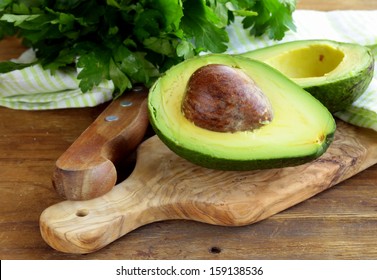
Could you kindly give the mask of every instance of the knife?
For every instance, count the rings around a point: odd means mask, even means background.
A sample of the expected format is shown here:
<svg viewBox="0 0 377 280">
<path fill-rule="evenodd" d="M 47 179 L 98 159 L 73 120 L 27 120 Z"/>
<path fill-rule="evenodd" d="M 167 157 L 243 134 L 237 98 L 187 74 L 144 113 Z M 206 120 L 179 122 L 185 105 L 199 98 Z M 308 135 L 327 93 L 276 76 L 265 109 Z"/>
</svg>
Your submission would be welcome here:
<svg viewBox="0 0 377 280">
<path fill-rule="evenodd" d="M 115 186 L 117 179 L 117 174 L 116 165 L 119 160 L 131 154 L 142 140 L 146 132 L 148 125 L 147 99 L 148 91 L 144 86 L 135 86 L 134 88 L 115 99 L 111 103 L 97 118 L 76 140 L 58 159 L 52 177 L 52 182 L 55 189 L 59 195 L 68 200 L 87 200 L 101 196 L 109 191 Z"/>
</svg>

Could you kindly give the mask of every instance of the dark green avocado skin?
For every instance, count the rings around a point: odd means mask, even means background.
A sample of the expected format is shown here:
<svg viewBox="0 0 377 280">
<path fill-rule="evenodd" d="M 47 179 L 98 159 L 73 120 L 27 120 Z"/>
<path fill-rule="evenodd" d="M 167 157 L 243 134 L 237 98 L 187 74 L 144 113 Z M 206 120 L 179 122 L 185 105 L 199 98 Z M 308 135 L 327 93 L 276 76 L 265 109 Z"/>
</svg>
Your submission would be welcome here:
<svg viewBox="0 0 377 280">
<path fill-rule="evenodd" d="M 203 154 L 199 152 L 194 152 L 183 147 L 163 136 L 152 120 L 151 125 L 155 132 L 163 143 L 171 150 L 178 155 L 194 164 L 211 169 L 229 171 L 240 171 L 261 170 L 275 168 L 280 168 L 297 166 L 315 160 L 325 152 L 333 141 L 336 129 L 330 134 L 326 135 L 321 148 L 316 151 L 318 152 L 302 157 L 276 158 L 266 158 L 262 160 L 237 160 L 224 158 L 220 158 L 213 156 L 212 157 L 207 154 Z"/>
<path fill-rule="evenodd" d="M 346 77 L 335 82 L 328 84 L 322 84 L 317 86 L 303 87 L 307 91 L 322 103 L 332 114 L 345 109 L 362 95 L 369 85 L 373 77 L 374 69 L 374 59 L 371 55 L 372 58 L 369 66 L 361 71 L 355 74 L 351 77 Z"/>
</svg>

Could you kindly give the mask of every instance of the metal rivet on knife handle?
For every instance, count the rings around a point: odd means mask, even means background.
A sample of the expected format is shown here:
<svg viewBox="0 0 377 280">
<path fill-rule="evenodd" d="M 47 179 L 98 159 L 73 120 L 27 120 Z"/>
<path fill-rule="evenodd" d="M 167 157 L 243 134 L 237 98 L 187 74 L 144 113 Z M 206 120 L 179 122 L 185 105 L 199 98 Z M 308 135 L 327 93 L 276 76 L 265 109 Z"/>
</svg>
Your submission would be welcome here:
<svg viewBox="0 0 377 280">
<path fill-rule="evenodd" d="M 122 101 L 120 104 L 121 107 L 129 107 L 133 105 L 134 104 L 130 101 L 124 100 L 126 101 Z"/>
<path fill-rule="evenodd" d="M 105 117 L 105 121 L 110 122 L 116 121 L 119 120 L 119 117 L 118 117 L 114 115 L 110 115 L 110 116 Z"/>
<path fill-rule="evenodd" d="M 146 88 L 145 87 L 141 86 L 134 86 L 132 89 L 132 91 L 137 92 L 142 91 Z"/>
</svg>

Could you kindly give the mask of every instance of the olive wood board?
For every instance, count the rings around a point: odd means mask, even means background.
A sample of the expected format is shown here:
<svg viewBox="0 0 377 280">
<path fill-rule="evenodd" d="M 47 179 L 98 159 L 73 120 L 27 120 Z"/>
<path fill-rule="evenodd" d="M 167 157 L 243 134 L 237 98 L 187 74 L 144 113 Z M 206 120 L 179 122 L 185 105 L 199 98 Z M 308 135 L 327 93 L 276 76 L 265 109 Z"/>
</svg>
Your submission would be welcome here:
<svg viewBox="0 0 377 280">
<path fill-rule="evenodd" d="M 64 201 L 49 207 L 40 215 L 40 228 L 42 236 L 49 245 L 59 251 L 70 253 L 90 253 L 102 248 L 140 226 L 153 222 L 172 219 L 187 219 L 211 224 L 227 226 L 239 226 L 251 224 L 267 218 L 317 194 L 371 166 L 377 162 L 377 131 L 355 127 L 337 120 L 337 129 L 334 141 L 321 157 L 309 163 L 297 166 L 278 169 L 251 171 L 220 171 L 203 168 L 186 161 L 172 152 L 155 136 L 143 142 L 138 148 L 135 168 L 129 177 L 117 185 L 109 192 L 100 197 L 84 201 Z"/>
</svg>

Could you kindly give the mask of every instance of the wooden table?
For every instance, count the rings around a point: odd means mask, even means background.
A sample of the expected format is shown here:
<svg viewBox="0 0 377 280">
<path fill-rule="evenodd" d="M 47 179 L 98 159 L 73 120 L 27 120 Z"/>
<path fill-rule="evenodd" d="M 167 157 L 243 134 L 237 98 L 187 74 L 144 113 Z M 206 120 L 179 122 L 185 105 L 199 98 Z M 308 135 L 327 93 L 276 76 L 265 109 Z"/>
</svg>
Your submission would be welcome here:
<svg viewBox="0 0 377 280">
<path fill-rule="evenodd" d="M 62 200 L 53 189 L 51 182 L 52 171 L 56 160 L 107 105 L 103 104 L 95 108 L 42 111 L 22 111 L 0 108 L 0 255 L 0 259 L 372 259 L 377 258 L 377 169 L 376 165 L 326 191 L 308 200 L 256 224 L 240 227 L 226 227 L 209 225 L 191 221 L 171 221 L 157 222 L 137 229 L 97 252 L 85 255 L 63 254 L 49 247 L 42 239 L 39 230 L 39 216 L 45 208 Z M 377 1 L 321 1 L 298 1 L 298 8 L 323 10 L 342 9 L 377 9 Z M 0 60 L 9 59 L 21 53 L 23 49 L 15 39 L 8 39 L 0 42 Z"/>
</svg>

